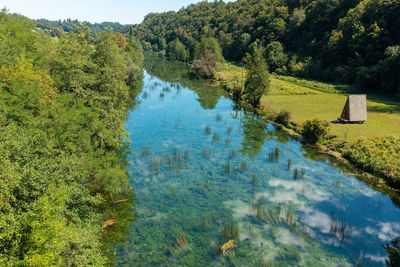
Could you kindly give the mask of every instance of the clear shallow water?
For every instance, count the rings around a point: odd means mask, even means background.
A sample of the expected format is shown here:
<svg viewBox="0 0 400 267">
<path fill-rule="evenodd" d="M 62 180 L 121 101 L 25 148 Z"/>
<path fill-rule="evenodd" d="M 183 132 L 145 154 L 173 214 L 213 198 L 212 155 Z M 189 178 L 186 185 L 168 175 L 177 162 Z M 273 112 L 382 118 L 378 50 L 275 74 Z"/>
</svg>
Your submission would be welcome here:
<svg viewBox="0 0 400 267">
<path fill-rule="evenodd" d="M 375 191 L 331 161 L 323 160 L 311 151 L 305 150 L 299 142 L 287 137 L 251 113 L 239 110 L 221 89 L 207 87 L 201 82 L 187 82 L 184 67 L 161 61 L 147 67 L 149 72 L 162 76 L 164 80 L 146 73 L 136 109 L 129 114 L 127 129 L 131 134 L 131 151 L 129 171 L 136 196 L 136 220 L 132 224 L 129 238 L 115 248 L 117 265 L 136 266 L 309 266 L 349 266 L 360 262 L 365 266 L 384 266 L 385 251 L 381 245 L 400 234 L 400 212 L 388 196 Z M 236 247 L 229 249 L 227 255 L 222 255 L 221 246 L 234 239 Z"/>
</svg>

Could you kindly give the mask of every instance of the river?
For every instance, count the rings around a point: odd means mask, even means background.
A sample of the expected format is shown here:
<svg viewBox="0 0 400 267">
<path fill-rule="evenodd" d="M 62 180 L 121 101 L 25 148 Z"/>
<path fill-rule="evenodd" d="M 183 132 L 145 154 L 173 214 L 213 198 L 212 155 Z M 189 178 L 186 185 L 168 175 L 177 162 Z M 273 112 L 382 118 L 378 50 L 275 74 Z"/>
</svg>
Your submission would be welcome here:
<svg viewBox="0 0 400 267">
<path fill-rule="evenodd" d="M 221 88 L 207 86 L 205 81 L 191 80 L 189 71 L 184 64 L 170 62 L 154 58 L 147 61 L 142 91 L 136 100 L 137 105 L 129 114 L 126 124 L 131 143 L 128 169 L 135 192 L 136 220 L 132 223 L 128 239 L 115 247 L 115 264 L 119 266 L 352 266 L 357 263 L 366 266 L 383 266 L 387 253 L 382 246 L 400 234 L 400 210 L 385 191 L 379 192 L 334 160 L 306 148 L 298 141 L 286 135 L 250 112 L 244 111 L 233 103 Z"/>
</svg>

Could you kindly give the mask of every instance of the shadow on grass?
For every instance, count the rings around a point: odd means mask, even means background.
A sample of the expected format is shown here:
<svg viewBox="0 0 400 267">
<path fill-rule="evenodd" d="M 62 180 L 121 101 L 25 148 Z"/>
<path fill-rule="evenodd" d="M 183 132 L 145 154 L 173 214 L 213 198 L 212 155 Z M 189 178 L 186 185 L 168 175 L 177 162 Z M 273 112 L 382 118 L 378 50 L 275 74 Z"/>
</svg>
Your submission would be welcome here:
<svg viewBox="0 0 400 267">
<path fill-rule="evenodd" d="M 368 112 L 385 113 L 400 113 L 400 105 L 389 105 L 387 106 L 380 106 L 368 107 Z"/>
<path fill-rule="evenodd" d="M 368 112 L 387 113 L 400 113 L 400 99 L 388 96 L 383 95 L 371 94 L 367 94 L 367 99 L 382 104 L 386 105 L 384 106 L 369 106 L 368 108 Z"/>
</svg>

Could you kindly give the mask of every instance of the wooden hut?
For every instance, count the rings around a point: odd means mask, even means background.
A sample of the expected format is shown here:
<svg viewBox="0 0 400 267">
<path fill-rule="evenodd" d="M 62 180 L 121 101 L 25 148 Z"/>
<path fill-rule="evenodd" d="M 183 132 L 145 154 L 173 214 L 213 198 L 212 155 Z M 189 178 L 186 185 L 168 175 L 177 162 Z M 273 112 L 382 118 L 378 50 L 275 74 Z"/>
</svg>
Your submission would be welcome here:
<svg viewBox="0 0 400 267">
<path fill-rule="evenodd" d="M 353 122 L 362 123 L 366 121 L 367 119 L 367 110 L 366 95 L 349 95 L 339 120 L 343 122 Z"/>
</svg>

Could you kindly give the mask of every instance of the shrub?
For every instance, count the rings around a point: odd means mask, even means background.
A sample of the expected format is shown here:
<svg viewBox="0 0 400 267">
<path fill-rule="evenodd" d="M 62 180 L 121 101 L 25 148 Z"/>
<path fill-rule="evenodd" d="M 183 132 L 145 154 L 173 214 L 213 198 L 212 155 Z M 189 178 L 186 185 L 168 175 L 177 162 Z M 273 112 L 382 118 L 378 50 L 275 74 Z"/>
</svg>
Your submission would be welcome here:
<svg viewBox="0 0 400 267">
<path fill-rule="evenodd" d="M 199 59 L 194 61 L 194 67 L 198 74 L 198 75 L 203 77 L 210 78 L 214 77 L 214 76 L 216 69 L 216 54 L 209 50 L 206 50 L 200 57 Z"/>
<path fill-rule="evenodd" d="M 290 113 L 288 111 L 284 110 L 282 111 L 280 111 L 275 118 L 275 122 L 276 122 L 280 124 L 284 124 L 282 125 L 288 126 L 290 118 Z"/>
<path fill-rule="evenodd" d="M 389 259 L 386 259 L 385 261 L 386 265 L 390 267 L 395 266 L 399 266 L 400 264 L 400 237 L 397 237 L 391 240 L 391 245 L 387 243 L 383 246 L 389 255 Z"/>
<path fill-rule="evenodd" d="M 344 147 L 342 152 L 343 156 L 363 170 L 375 173 L 389 178 L 392 186 L 399 188 L 400 186 L 400 138 L 392 137 L 378 137 L 367 139 L 361 139 L 349 146 Z"/>
<path fill-rule="evenodd" d="M 329 130 L 329 122 L 321 120 L 316 118 L 316 119 L 311 120 L 307 120 L 303 125 L 302 134 L 305 142 L 310 144 L 314 144 L 316 143 L 324 137 L 326 136 Z"/>
</svg>

